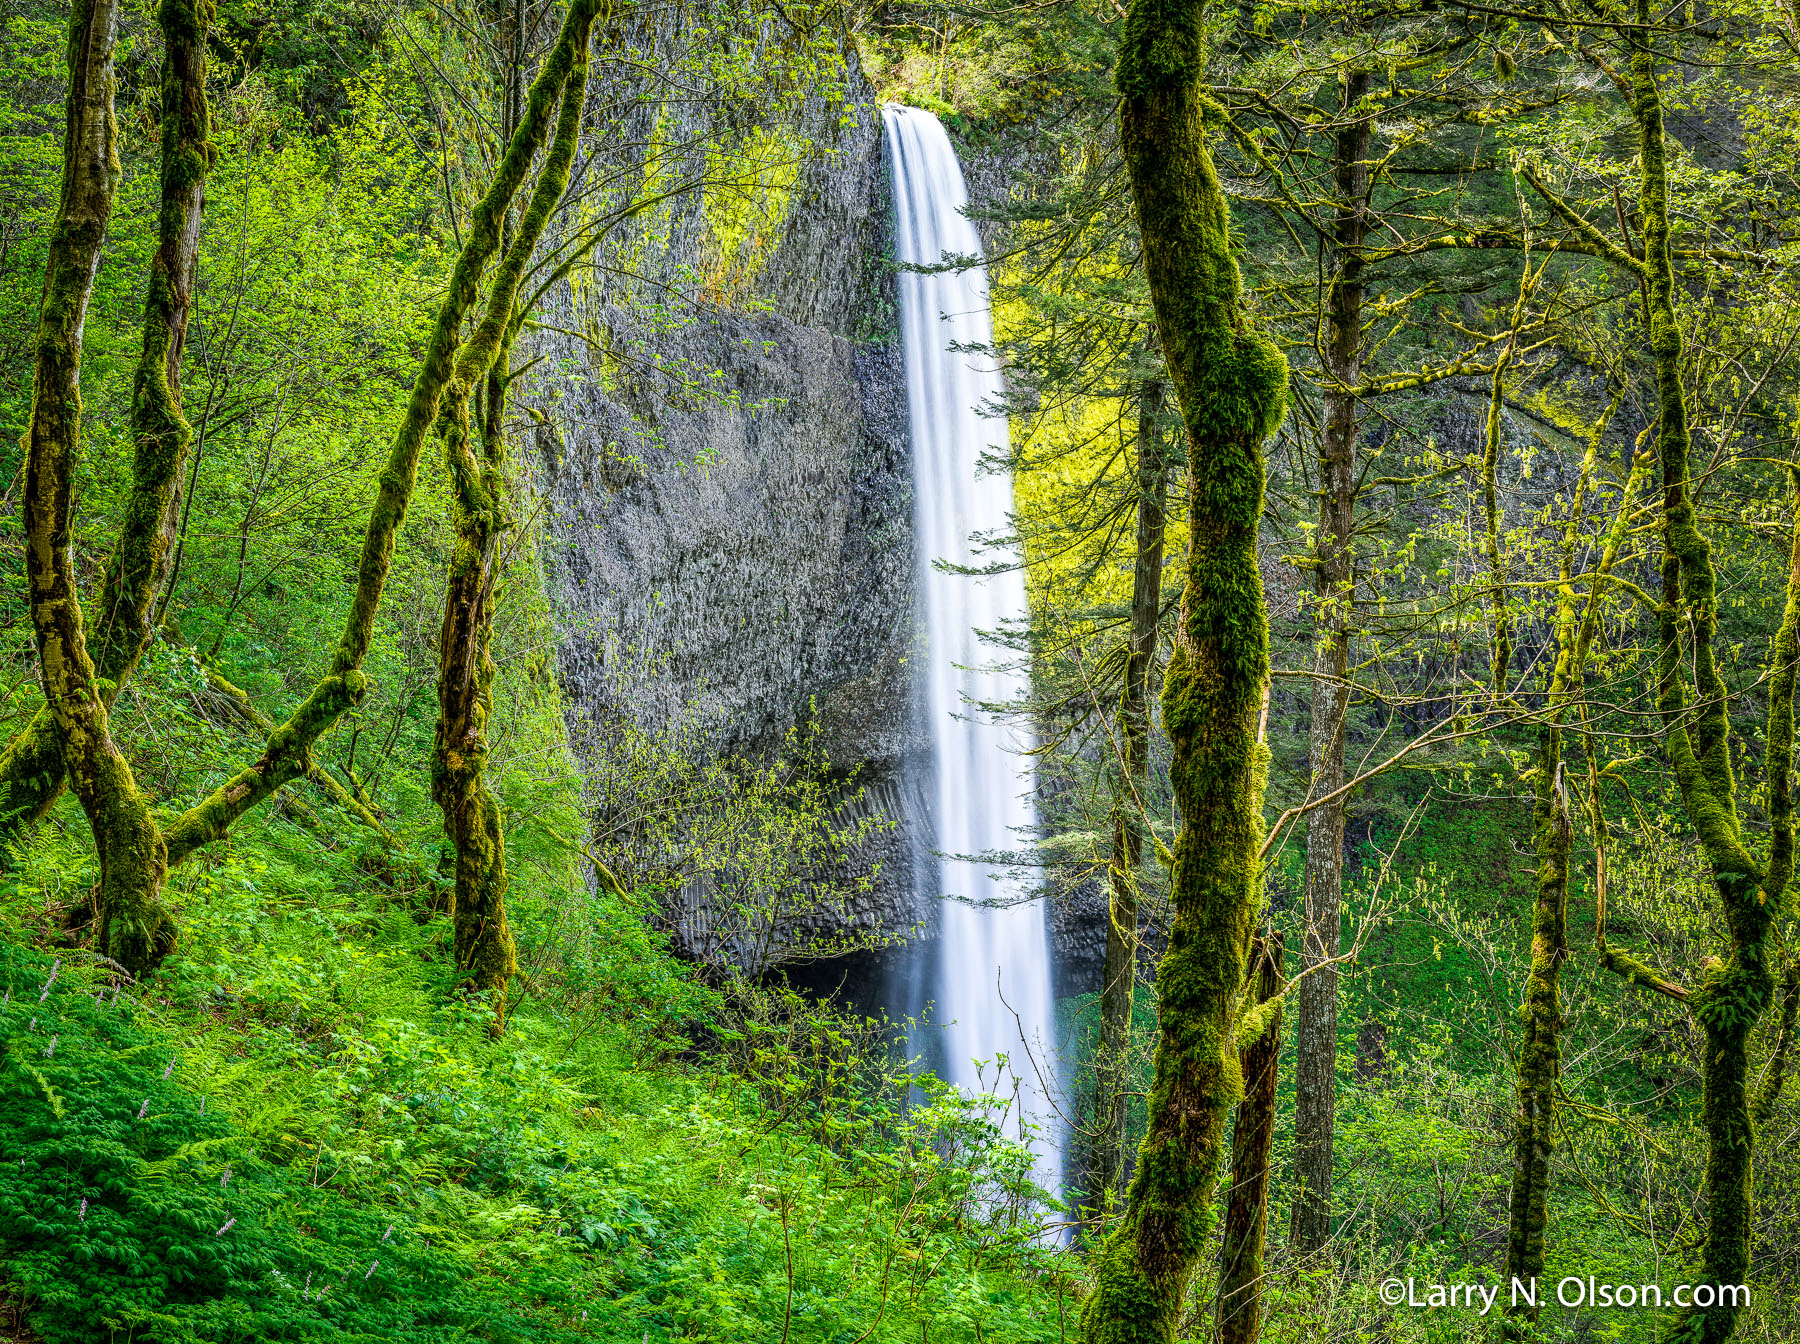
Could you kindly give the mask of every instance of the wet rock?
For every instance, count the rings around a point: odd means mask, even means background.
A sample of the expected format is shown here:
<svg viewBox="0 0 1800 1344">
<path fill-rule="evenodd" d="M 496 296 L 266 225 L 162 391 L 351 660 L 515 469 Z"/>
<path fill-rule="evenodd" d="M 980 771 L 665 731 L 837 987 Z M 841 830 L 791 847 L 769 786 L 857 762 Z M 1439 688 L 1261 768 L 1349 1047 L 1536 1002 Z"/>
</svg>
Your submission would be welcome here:
<svg viewBox="0 0 1800 1344">
<path fill-rule="evenodd" d="M 542 358 L 527 395 L 539 413 L 532 463 L 543 498 L 543 564 L 560 636 L 559 675 L 578 744 L 619 721 L 658 731 L 685 720 L 704 751 L 753 755 L 777 750 L 795 723 L 816 714 L 832 768 L 864 786 L 864 806 L 905 813 L 905 760 L 924 749 L 910 687 L 915 571 L 911 475 L 882 138 L 872 90 L 857 76 L 858 106 L 809 108 L 808 147 L 797 175 L 762 218 L 773 240 L 750 260 L 721 258 L 716 222 L 733 204 L 703 185 L 668 202 L 640 229 L 623 230 L 552 300 L 531 353 Z M 879 866 L 879 879 L 842 914 L 843 932 L 904 929 L 915 923 L 911 834 L 905 826 L 867 845 L 858 863 Z M 665 105 L 656 120 L 616 80 L 596 95 L 644 145 L 704 128 L 693 111 Z"/>
</svg>

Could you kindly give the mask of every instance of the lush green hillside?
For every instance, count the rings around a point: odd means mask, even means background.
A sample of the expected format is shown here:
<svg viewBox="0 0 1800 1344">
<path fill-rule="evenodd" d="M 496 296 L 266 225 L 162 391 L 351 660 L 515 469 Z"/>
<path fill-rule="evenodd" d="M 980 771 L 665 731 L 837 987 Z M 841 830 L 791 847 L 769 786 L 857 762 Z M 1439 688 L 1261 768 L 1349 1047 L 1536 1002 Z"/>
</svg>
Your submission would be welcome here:
<svg viewBox="0 0 1800 1344">
<path fill-rule="evenodd" d="M 187 933 L 180 952 L 151 986 L 126 986 L 75 951 L 53 956 L 57 921 L 92 872 L 58 821 L 43 831 L 5 886 L 5 1098 L 0 1104 L 0 1227 L 9 1285 L 25 1294 L 30 1340 L 388 1340 L 895 1339 L 1056 1339 L 1063 1269 L 990 1202 L 1019 1171 L 1017 1154 L 958 1099 L 906 1098 L 877 1035 L 789 997 L 733 1001 L 696 983 L 620 899 L 546 887 L 519 907 L 532 965 L 504 1039 L 489 1039 L 486 1012 L 453 996 L 446 923 L 405 889 L 280 819 L 194 872 L 179 898 Z"/>
</svg>

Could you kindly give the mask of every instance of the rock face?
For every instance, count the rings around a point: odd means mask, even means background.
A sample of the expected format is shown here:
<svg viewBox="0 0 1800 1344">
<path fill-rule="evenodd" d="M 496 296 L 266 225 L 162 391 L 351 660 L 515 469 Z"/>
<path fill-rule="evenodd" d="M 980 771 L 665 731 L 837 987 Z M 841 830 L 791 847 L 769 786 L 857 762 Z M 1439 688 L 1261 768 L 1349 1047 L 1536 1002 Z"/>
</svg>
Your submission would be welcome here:
<svg viewBox="0 0 1800 1344">
<path fill-rule="evenodd" d="M 657 730 L 684 720 L 706 750 L 753 754 L 775 750 L 799 720 L 816 713 L 833 771 L 853 772 L 869 806 L 902 815 L 906 758 L 927 748 L 918 729 L 906 661 L 914 637 L 912 489 L 882 133 L 872 90 L 854 75 L 851 105 L 809 109 L 815 134 L 794 172 L 759 201 L 705 183 L 668 201 L 647 228 L 610 239 L 592 273 L 552 302 L 536 352 L 546 358 L 529 396 L 545 417 L 536 432 L 536 468 L 544 498 L 545 574 L 561 632 L 560 675 L 578 744 L 622 721 Z M 852 929 L 898 931 L 916 923 L 911 843 L 904 825 L 864 847 L 881 875 L 844 917 Z M 621 128 L 647 116 L 616 95 Z M 682 301 L 711 286 L 710 304 Z M 664 107 L 658 134 L 672 135 Z"/>
</svg>

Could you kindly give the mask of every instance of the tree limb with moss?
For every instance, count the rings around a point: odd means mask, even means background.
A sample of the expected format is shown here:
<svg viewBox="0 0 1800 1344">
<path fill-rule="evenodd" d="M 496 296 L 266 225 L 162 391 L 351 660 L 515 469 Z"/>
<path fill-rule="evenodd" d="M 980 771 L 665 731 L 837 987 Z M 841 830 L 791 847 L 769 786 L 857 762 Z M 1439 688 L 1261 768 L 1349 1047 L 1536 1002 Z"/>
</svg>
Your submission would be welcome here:
<svg viewBox="0 0 1800 1344">
<path fill-rule="evenodd" d="M 206 176 L 213 158 L 206 84 L 206 45 L 214 13 L 209 0 L 164 0 L 156 12 L 165 50 L 160 89 L 160 202 L 157 243 L 147 285 L 141 349 L 133 384 L 131 427 L 135 449 L 132 484 L 99 601 L 95 655 L 98 695 L 109 710 L 134 669 L 151 636 L 151 613 L 164 581 L 179 495 L 177 482 L 193 435 L 181 409 L 180 376 L 194 286 Z M 10 742 L 0 760 L 0 847 L 42 818 L 61 793 L 67 770 L 61 727 L 47 703 Z"/>
</svg>

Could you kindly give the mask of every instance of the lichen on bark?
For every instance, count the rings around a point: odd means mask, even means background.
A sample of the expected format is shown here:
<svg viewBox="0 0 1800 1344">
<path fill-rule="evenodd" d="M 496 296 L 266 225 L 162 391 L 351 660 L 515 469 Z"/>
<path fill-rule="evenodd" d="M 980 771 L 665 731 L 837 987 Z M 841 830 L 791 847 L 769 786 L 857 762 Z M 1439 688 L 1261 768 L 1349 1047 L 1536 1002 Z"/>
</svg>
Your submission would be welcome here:
<svg viewBox="0 0 1800 1344">
<path fill-rule="evenodd" d="M 302 703 L 268 737 L 262 755 L 176 819 L 166 831 L 170 863 L 178 863 L 201 846 L 220 838 L 238 818 L 285 784 L 308 773 L 312 743 L 366 696 L 367 678 L 361 667 L 374 635 L 375 618 L 387 580 L 397 537 L 413 492 L 420 450 L 438 416 L 456 371 L 463 324 L 476 301 L 486 267 L 501 244 L 502 223 L 545 140 L 579 50 L 585 61 L 586 43 L 603 0 L 573 0 L 553 49 L 547 54 L 526 99 L 524 112 L 487 190 L 475 208 L 378 486 L 357 568 L 357 582 L 350 609 L 329 668 Z"/>
<path fill-rule="evenodd" d="M 1268 665 L 1267 626 L 1255 539 L 1265 483 L 1261 444 L 1279 422 L 1285 403 L 1287 364 L 1275 345 L 1245 324 L 1226 201 L 1208 149 L 1200 0 L 1135 0 L 1127 18 L 1118 72 L 1122 139 L 1143 245 L 1145 270 L 1172 388 L 1189 434 L 1188 545 L 1181 605 L 1161 702 L 1172 749 L 1171 779 L 1182 827 L 1174 848 L 1169 944 L 1157 974 L 1159 1036 L 1143 1140 L 1120 1223 L 1093 1259 L 1095 1286 L 1083 1310 L 1082 1335 L 1087 1344 L 1162 1344 L 1173 1339 L 1185 1290 L 1209 1229 L 1225 1120 L 1242 1087 L 1233 1028 L 1257 900 L 1262 797 L 1256 782 L 1256 717 Z"/>
<path fill-rule="evenodd" d="M 180 373 L 197 255 L 204 184 L 213 153 L 206 90 L 206 43 L 213 15 L 210 0 L 163 0 L 157 14 L 165 48 L 160 88 L 161 155 L 158 236 L 147 285 L 141 351 L 134 378 L 130 423 L 135 447 L 132 484 L 99 601 L 94 657 L 101 700 L 110 709 L 150 639 L 152 606 L 163 581 L 180 470 L 192 435 L 180 407 Z M 67 771 L 61 731 L 48 704 L 9 743 L 0 760 L 0 847 L 43 816 L 60 794 Z"/>
</svg>

